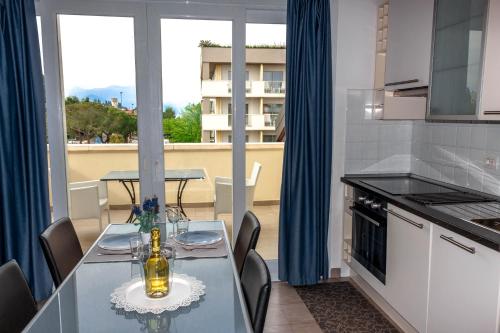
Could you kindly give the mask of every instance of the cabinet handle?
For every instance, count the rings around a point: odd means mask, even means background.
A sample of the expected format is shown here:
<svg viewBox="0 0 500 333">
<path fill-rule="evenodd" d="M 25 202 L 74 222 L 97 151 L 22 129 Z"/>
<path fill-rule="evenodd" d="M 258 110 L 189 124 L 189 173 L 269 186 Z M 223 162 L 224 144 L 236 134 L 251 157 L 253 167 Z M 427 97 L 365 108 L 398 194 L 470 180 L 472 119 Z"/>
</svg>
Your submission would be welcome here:
<svg viewBox="0 0 500 333">
<path fill-rule="evenodd" d="M 467 246 L 453 239 L 455 238 L 448 236 L 440 235 L 440 238 L 447 241 L 456 246 L 472 254 L 476 253 L 475 252 L 475 249 L 476 248 Z"/>
<path fill-rule="evenodd" d="M 424 225 L 422 223 L 418 223 L 411 220 L 389 209 L 383 208 L 386 212 L 408 223 L 420 229 L 423 229 Z"/>
<path fill-rule="evenodd" d="M 420 81 L 417 79 L 409 79 L 411 80 L 399 81 L 387 83 L 385 84 L 386 88 L 388 86 L 402 85 L 403 84 L 416 83 Z"/>
<path fill-rule="evenodd" d="M 490 110 L 482 112 L 486 115 L 499 115 L 500 113 L 500 111 L 491 111 Z"/>
</svg>

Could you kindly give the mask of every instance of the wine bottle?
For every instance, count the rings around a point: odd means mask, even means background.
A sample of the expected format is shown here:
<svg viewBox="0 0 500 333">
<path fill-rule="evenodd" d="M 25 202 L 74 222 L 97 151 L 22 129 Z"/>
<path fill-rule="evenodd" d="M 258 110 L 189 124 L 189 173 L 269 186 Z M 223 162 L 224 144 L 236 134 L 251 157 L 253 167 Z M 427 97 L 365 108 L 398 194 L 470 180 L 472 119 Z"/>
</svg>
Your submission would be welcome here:
<svg viewBox="0 0 500 333">
<path fill-rule="evenodd" d="M 153 298 L 160 298 L 168 295 L 169 289 L 169 264 L 166 258 L 161 254 L 160 229 L 155 226 L 151 231 L 151 253 L 144 267 L 146 291 L 147 296 Z"/>
</svg>

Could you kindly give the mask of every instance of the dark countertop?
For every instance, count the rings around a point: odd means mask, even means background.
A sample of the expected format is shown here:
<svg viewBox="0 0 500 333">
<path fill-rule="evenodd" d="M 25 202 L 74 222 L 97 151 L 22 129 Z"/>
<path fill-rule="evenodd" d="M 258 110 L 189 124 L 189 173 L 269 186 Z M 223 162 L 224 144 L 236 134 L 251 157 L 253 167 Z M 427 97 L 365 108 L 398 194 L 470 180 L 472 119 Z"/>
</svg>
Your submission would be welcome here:
<svg viewBox="0 0 500 333">
<path fill-rule="evenodd" d="M 426 181 L 433 184 L 445 186 L 462 192 L 466 192 L 483 196 L 500 202 L 500 197 L 450 184 L 411 174 L 348 174 L 341 178 L 342 182 L 349 185 L 363 190 L 374 195 L 384 198 L 387 202 L 445 228 L 497 251 L 500 252 L 500 234 L 493 230 L 487 229 L 481 226 L 449 215 L 438 211 L 429 207 L 404 198 L 402 195 L 392 195 L 388 193 L 360 181 L 370 179 L 390 179 L 396 177 L 407 177 Z"/>
</svg>

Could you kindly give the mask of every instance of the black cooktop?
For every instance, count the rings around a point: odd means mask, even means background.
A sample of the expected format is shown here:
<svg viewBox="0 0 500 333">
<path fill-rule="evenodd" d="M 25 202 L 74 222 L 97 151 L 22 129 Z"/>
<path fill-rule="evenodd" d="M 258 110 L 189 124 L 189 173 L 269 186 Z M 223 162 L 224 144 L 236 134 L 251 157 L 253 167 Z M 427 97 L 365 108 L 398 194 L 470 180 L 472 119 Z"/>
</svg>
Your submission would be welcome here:
<svg viewBox="0 0 500 333">
<path fill-rule="evenodd" d="M 392 177 L 394 178 L 380 179 L 369 179 L 361 180 L 361 182 L 393 195 L 407 195 L 426 194 L 431 193 L 435 194 L 440 193 L 445 193 L 458 192 L 453 189 L 431 183 L 417 179 L 406 177 Z"/>
</svg>

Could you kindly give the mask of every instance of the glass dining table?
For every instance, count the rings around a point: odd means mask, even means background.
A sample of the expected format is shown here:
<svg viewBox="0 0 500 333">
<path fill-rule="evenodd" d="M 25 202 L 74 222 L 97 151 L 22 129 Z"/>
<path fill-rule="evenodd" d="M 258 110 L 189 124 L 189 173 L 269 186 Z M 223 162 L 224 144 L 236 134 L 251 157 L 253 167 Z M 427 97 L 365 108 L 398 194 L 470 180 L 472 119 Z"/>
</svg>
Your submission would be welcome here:
<svg viewBox="0 0 500 333">
<path fill-rule="evenodd" d="M 85 262 L 85 258 L 97 244 L 100 238 L 106 234 L 130 233 L 136 231 L 137 226 L 129 224 L 113 224 L 108 226 L 77 266 L 57 289 L 44 306 L 23 331 L 32 333 L 61 332 L 144 332 L 152 333 L 167 332 L 252 332 L 243 294 L 241 288 L 226 230 L 223 221 L 190 221 L 190 230 L 221 230 L 225 236 L 228 257 L 213 258 L 177 259 L 174 266 L 175 273 L 187 274 L 203 282 L 206 287 L 205 294 L 198 301 L 174 311 L 166 311 L 160 314 L 141 314 L 134 312 L 126 312 L 122 309 L 117 309 L 110 301 L 110 296 L 114 289 L 126 282 L 140 275 L 140 265 L 133 261 L 109 262 Z"/>
</svg>

